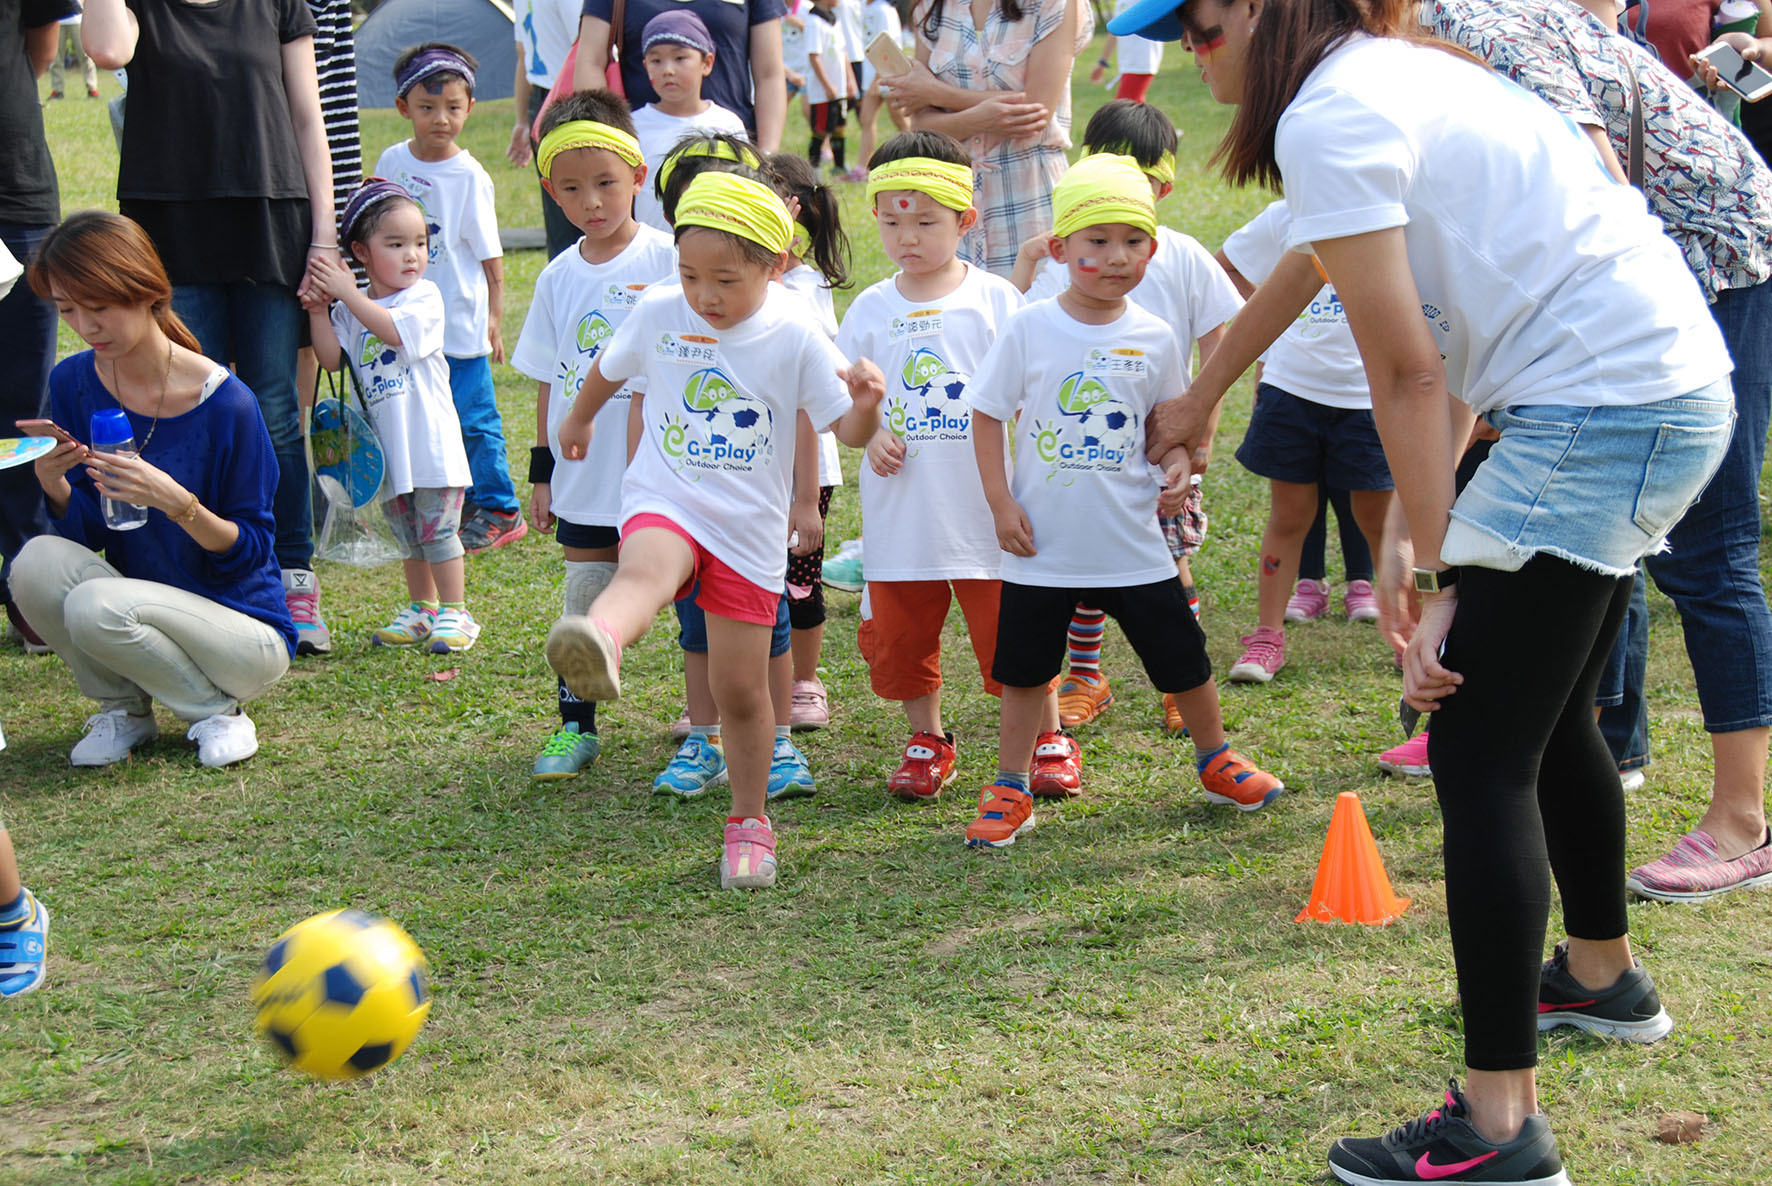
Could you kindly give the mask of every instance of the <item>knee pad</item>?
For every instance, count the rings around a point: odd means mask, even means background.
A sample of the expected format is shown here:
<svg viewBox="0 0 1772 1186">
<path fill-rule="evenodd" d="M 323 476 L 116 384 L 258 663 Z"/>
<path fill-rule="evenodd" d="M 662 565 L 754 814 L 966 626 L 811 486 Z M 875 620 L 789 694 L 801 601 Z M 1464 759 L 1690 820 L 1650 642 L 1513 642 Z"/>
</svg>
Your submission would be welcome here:
<svg viewBox="0 0 1772 1186">
<path fill-rule="evenodd" d="M 596 561 L 569 561 L 565 562 L 564 601 L 563 617 L 576 617 L 586 615 L 597 596 L 610 584 L 617 569 L 616 562 Z"/>
</svg>

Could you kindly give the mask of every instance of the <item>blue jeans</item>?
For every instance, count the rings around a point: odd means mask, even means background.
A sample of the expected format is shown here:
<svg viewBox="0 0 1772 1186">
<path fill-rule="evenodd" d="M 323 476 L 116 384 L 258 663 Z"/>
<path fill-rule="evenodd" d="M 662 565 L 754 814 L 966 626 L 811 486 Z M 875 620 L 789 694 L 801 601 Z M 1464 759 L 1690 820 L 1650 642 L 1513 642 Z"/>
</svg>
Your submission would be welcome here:
<svg viewBox="0 0 1772 1186">
<path fill-rule="evenodd" d="M 205 355 L 219 363 L 232 366 L 237 377 L 256 395 L 280 469 L 272 506 L 276 532 L 274 550 L 281 569 L 309 569 L 312 561 L 311 482 L 300 432 L 294 374 L 304 315 L 293 290 L 270 285 L 240 283 L 175 285 L 172 303 L 175 311 L 197 337 Z"/>
<path fill-rule="evenodd" d="M 460 424 L 472 482 L 466 493 L 464 512 L 476 507 L 508 515 L 518 513 L 520 509 L 509 472 L 506 445 L 488 356 L 465 358 L 447 356 L 452 398 Z"/>
<path fill-rule="evenodd" d="M 1705 491 L 1668 536 L 1669 551 L 1645 558 L 1649 575 L 1678 608 L 1706 729 L 1714 734 L 1772 726 L 1772 619 L 1759 573 L 1760 520 L 1758 486 L 1772 413 L 1772 280 L 1747 289 L 1722 291 L 1711 309 L 1736 365 L 1732 380 L 1737 418 L 1725 459 Z"/>
<path fill-rule="evenodd" d="M 47 416 L 47 380 L 55 361 L 57 316 L 52 305 L 38 298 L 22 276 L 0 303 L 0 435 L 17 437 L 16 420 Z M 32 466 L 23 465 L 0 471 L 0 601 L 12 601 L 8 580 L 11 564 L 27 540 L 48 530 L 43 494 Z M 52 227 L 0 222 L 0 237 L 16 259 L 27 266 Z"/>
<path fill-rule="evenodd" d="M 1608 746 L 1621 771 L 1637 770 L 1649 764 L 1648 722 L 1644 689 L 1649 641 L 1649 626 L 1646 593 L 1647 582 L 1639 567 L 1625 620 L 1601 678 L 1596 703 L 1600 708 L 1599 725 Z"/>
<path fill-rule="evenodd" d="M 674 602 L 674 609 L 679 622 L 679 647 L 686 652 L 706 654 L 708 650 L 706 627 L 706 614 L 697 601 L 699 586 L 698 582 L 688 596 Z M 770 658 L 777 658 L 787 653 L 791 646 L 789 598 L 784 594 L 779 604 L 777 618 L 772 630 Z"/>
</svg>

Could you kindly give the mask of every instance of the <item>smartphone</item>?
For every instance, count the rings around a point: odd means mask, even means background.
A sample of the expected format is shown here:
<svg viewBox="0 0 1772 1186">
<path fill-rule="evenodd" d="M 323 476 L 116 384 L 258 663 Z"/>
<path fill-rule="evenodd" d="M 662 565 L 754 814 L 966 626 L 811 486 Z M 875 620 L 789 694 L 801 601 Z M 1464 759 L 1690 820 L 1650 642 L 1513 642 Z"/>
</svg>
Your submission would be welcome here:
<svg viewBox="0 0 1772 1186">
<path fill-rule="evenodd" d="M 1772 94 L 1772 73 L 1758 65 L 1745 62 L 1738 51 L 1727 42 L 1716 42 L 1693 56 L 1712 65 L 1718 72 L 1722 83 L 1747 101 L 1754 102 Z"/>
<path fill-rule="evenodd" d="M 882 31 L 864 49 L 865 57 L 874 67 L 880 78 L 887 80 L 908 73 L 911 69 L 911 63 L 889 33 Z"/>
<path fill-rule="evenodd" d="M 22 419 L 17 422 L 18 430 L 30 436 L 50 436 L 62 443 L 78 443 L 74 437 L 50 419 Z"/>
</svg>

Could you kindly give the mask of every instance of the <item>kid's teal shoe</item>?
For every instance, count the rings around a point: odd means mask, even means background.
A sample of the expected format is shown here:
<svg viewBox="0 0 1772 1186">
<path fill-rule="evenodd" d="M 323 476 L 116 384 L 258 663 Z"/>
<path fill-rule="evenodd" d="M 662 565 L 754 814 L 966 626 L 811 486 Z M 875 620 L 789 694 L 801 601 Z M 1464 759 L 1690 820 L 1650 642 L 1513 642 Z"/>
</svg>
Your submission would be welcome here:
<svg viewBox="0 0 1772 1186">
<path fill-rule="evenodd" d="M 565 723 L 549 738 L 533 765 L 532 775 L 535 780 L 552 781 L 576 777 L 583 768 L 596 760 L 600 751 L 600 740 L 596 733 L 581 733 L 577 722 Z"/>
<path fill-rule="evenodd" d="M 675 757 L 654 781 L 653 788 L 655 794 L 665 794 L 688 798 L 699 796 L 709 788 L 727 781 L 728 773 L 721 746 L 701 733 L 691 733 L 683 742 Z"/>
</svg>

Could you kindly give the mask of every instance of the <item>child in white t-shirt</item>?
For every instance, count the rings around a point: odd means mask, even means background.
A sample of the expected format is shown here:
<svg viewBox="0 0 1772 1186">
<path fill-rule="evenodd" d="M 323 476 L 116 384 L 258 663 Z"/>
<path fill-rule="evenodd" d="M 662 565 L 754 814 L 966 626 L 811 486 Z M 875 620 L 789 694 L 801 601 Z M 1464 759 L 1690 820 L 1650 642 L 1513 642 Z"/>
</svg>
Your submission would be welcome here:
<svg viewBox="0 0 1772 1186">
<path fill-rule="evenodd" d="M 1130 299 L 1177 330 L 1186 379 L 1196 344 L 1203 362 L 1216 347 L 1226 322 L 1240 309 L 1242 301 L 1209 252 L 1192 237 L 1168 227 L 1157 228 L 1158 249 Z M 1155 106 L 1115 99 L 1097 111 L 1084 131 L 1085 153 L 1114 152 L 1132 156 L 1146 173 L 1158 202 L 1173 189 L 1177 133 L 1166 115 Z M 1067 729 L 1090 723 L 1113 702 L 1111 687 L 1101 668 L 1101 647 L 1106 618 L 1097 607 L 1079 606 L 1069 634 L 1069 669 L 1060 690 L 1060 716 Z M 1188 558 L 1203 544 L 1208 524 L 1197 476 L 1178 516 L 1166 516 L 1162 524 L 1191 610 L 1198 615 L 1199 601 Z M 1054 296 L 1068 284 L 1066 270 L 1051 259 L 1046 236 L 1025 242 L 1010 278 L 1033 300 Z M 1186 724 L 1172 697 L 1164 696 L 1165 729 L 1173 734 L 1186 733 Z"/>
<path fill-rule="evenodd" d="M 1283 785 L 1227 746 L 1204 636 L 1186 601 L 1154 510 L 1176 511 L 1187 491 L 1188 451 L 1175 447 L 1163 457 L 1165 485 L 1160 488 L 1145 457 L 1144 426 L 1154 404 L 1182 393 L 1188 380 L 1172 325 L 1126 300 L 1155 250 L 1160 252 L 1150 185 L 1133 158 L 1102 153 L 1079 161 L 1054 188 L 1052 255 L 1066 266 L 1072 283 L 1059 297 L 1030 304 L 1009 318 L 968 388 L 978 466 L 1001 550 L 1002 595 L 993 676 L 1003 685 L 998 777 L 983 791 L 978 818 L 966 829 L 969 846 L 1006 847 L 1033 822 L 1030 765 L 1078 753 L 1069 734 L 1039 733 L 1046 686 L 1061 666 L 1068 622 L 1079 601 L 1098 607 L 1115 618 L 1158 688 L 1174 696 L 1190 727 L 1207 799 L 1253 812 L 1275 800 Z M 1012 482 L 1006 475 L 1002 426 L 1014 418 L 1017 438 Z"/>
<path fill-rule="evenodd" d="M 315 256 L 301 292 L 319 365 L 333 372 L 348 364 L 354 373 L 386 464 L 384 512 L 402 549 L 410 605 L 373 636 L 376 644 L 425 647 L 435 653 L 465 651 L 473 645 L 481 629 L 466 608 L 463 548 L 459 535 L 463 496 L 471 475 L 448 385 L 448 367 L 444 354 L 446 307 L 437 286 L 424 277 L 427 265 L 427 219 L 400 185 L 373 177 L 352 196 L 340 218 L 340 236 L 369 275 L 365 293 L 341 259 Z"/>
<path fill-rule="evenodd" d="M 721 888 L 764 888 L 776 882 L 775 837 L 765 811 L 774 727 L 766 661 L 784 580 L 793 426 L 802 408 L 817 427 L 834 425 L 840 439 L 859 448 L 876 430 L 883 379 L 866 359 L 850 364 L 802 315 L 804 303 L 773 282 L 785 266 L 794 231 L 785 206 L 767 183 L 733 173 L 708 171 L 688 183 L 674 212 L 681 283 L 649 289 L 606 345 L 558 432 L 564 458 L 585 457 L 595 415 L 625 379 L 645 378 L 642 435 L 623 482 L 623 553 L 614 579 L 585 616 L 559 620 L 548 633 L 547 658 L 575 694 L 591 700 L 619 697 L 621 648 L 643 636 L 660 609 L 695 586 L 707 616 L 710 679 L 723 726 L 732 797 L 720 864 Z"/>
<path fill-rule="evenodd" d="M 877 359 L 888 377 L 882 425 L 869 445 L 859 481 L 868 576 L 858 640 L 875 694 L 901 703 L 912 732 L 887 783 L 887 793 L 909 800 L 932 800 L 956 777 L 956 744 L 942 720 L 941 636 L 952 598 L 958 599 L 987 693 L 1002 694 L 991 674 L 997 631 L 1000 555 L 974 457 L 968 384 L 1005 320 L 1024 303 L 1012 284 L 958 258 L 959 239 L 975 220 L 970 158 L 962 144 L 939 132 L 913 131 L 892 138 L 871 159 L 867 190 L 884 250 L 900 271 L 855 297 L 836 339 L 842 353 Z M 1041 730 L 1057 737 L 1057 697 L 1048 695 Z"/>
<path fill-rule="evenodd" d="M 648 21 L 642 33 L 643 63 L 658 100 L 632 111 L 632 122 L 648 174 L 655 174 L 662 161 L 684 139 L 705 133 L 722 132 L 743 136 L 747 134 L 741 116 L 700 96 L 702 81 L 712 70 L 715 57 L 714 41 L 702 19 L 686 9 L 663 12 Z M 651 187 L 642 186 L 636 196 L 635 218 L 646 225 L 668 234 L 670 227 Z"/>
<path fill-rule="evenodd" d="M 803 37 L 808 60 L 807 87 L 811 133 L 807 158 L 815 170 L 821 166 L 825 146 L 828 139 L 833 164 L 838 174 L 846 171 L 846 107 L 851 78 L 846 42 L 835 11 L 836 0 L 813 0 L 813 9 L 805 18 Z"/>
<path fill-rule="evenodd" d="M 1333 286 L 1327 284 L 1265 354 L 1251 419 L 1236 457 L 1250 472 L 1269 479 L 1271 494 L 1258 571 L 1258 626 L 1243 639 L 1246 649 L 1227 675 L 1232 682 L 1268 683 L 1285 664 L 1285 615 L 1298 571 L 1302 546 L 1317 512 L 1319 480 L 1348 492 L 1354 517 L 1373 554 L 1379 556 L 1385 520 L 1392 501 L 1393 483 L 1371 409 L 1371 397 L 1362 359 Z M 1246 294 L 1261 284 L 1285 256 L 1291 221 L 1285 200 L 1275 201 L 1226 240 L 1221 255 L 1231 278 Z"/>
<path fill-rule="evenodd" d="M 511 365 L 537 381 L 537 441 L 531 452 L 531 522 L 537 531 L 554 533 L 564 552 L 564 617 L 582 616 L 616 572 L 621 480 L 628 458 L 629 387 L 618 388 L 598 414 L 590 453 L 581 460 L 564 460 L 557 432 L 597 357 L 649 285 L 675 276 L 675 249 L 669 236 L 632 218 L 635 193 L 644 189 L 646 174 L 625 101 L 606 91 L 581 91 L 565 97 L 545 112 L 538 161 L 544 186 L 568 218 L 585 233 L 573 248 L 554 258 L 540 273 Z M 561 722 L 534 762 L 533 777 L 547 781 L 573 777 L 599 753 L 594 702 L 579 700 L 559 680 L 557 692 Z"/>
<path fill-rule="evenodd" d="M 504 284 L 502 256 L 491 176 L 457 141 L 473 106 L 476 60 L 464 51 L 441 43 L 425 43 L 402 52 L 394 65 L 398 111 L 412 123 L 413 137 L 383 151 L 374 172 L 401 185 L 424 213 L 429 237 L 428 277 L 442 291 L 447 313 L 444 347 L 451 390 L 472 475 L 460 534 L 465 548 L 472 553 L 517 542 L 527 531 L 509 472 L 505 441 L 490 364 L 505 361 L 501 332 Z"/>
</svg>

